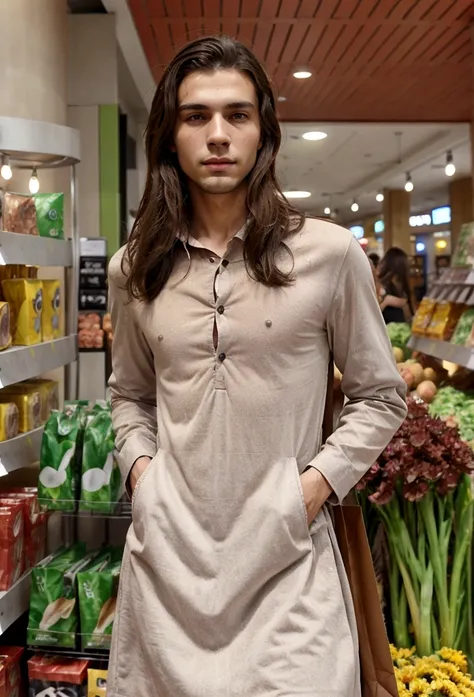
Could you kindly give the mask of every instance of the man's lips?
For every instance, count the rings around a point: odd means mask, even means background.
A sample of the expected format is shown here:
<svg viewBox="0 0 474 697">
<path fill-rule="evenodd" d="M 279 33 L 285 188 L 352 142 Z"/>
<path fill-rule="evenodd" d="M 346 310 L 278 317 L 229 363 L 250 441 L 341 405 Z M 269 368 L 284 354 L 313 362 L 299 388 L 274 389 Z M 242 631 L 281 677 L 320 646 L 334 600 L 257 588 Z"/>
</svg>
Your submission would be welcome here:
<svg viewBox="0 0 474 697">
<path fill-rule="evenodd" d="M 205 167 L 213 171 L 219 171 L 224 170 L 230 167 L 235 164 L 235 161 L 225 158 L 210 158 L 203 163 Z"/>
</svg>

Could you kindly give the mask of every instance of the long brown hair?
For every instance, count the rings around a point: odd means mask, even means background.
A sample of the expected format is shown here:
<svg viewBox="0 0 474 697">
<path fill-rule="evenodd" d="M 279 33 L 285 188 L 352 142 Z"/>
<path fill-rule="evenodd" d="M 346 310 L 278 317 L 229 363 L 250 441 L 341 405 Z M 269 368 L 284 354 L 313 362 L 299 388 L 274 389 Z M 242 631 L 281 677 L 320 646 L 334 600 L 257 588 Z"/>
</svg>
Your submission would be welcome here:
<svg viewBox="0 0 474 697">
<path fill-rule="evenodd" d="M 379 265 L 378 270 L 378 274 L 381 284 L 389 294 L 394 294 L 394 290 L 391 291 L 391 288 L 403 293 L 407 299 L 411 315 L 415 311 L 413 310 L 412 293 L 410 283 L 409 261 L 407 254 L 401 249 L 397 247 L 392 247 L 386 253 Z"/>
<path fill-rule="evenodd" d="M 180 243 L 177 237 L 178 233 L 187 234 L 191 213 L 186 181 L 179 166 L 176 154 L 171 149 L 177 116 L 178 88 L 187 75 L 196 71 L 212 71 L 222 69 L 235 69 L 245 74 L 254 84 L 258 98 L 261 133 L 261 145 L 255 166 L 248 176 L 247 206 L 248 210 L 248 224 L 244 247 L 244 256 L 249 273 L 257 280 L 268 286 L 283 286 L 291 283 L 291 277 L 276 266 L 276 256 L 285 238 L 302 228 L 305 218 L 304 214 L 292 207 L 282 194 L 275 172 L 275 162 L 281 141 L 281 132 L 275 109 L 275 101 L 268 77 L 253 53 L 242 44 L 226 36 L 200 38 L 190 43 L 179 52 L 167 67 L 155 93 L 145 135 L 145 147 L 148 167 L 145 188 L 121 266 L 127 278 L 126 286 L 130 297 L 150 302 L 160 293 L 170 276 Z"/>
</svg>

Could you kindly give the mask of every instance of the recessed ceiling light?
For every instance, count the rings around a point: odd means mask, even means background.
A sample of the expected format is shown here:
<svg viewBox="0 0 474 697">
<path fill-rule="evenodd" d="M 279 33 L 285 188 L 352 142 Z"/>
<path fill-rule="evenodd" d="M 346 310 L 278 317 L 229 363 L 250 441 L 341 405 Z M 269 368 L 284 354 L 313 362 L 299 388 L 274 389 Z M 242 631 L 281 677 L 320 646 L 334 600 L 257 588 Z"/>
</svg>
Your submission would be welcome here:
<svg viewBox="0 0 474 697">
<path fill-rule="evenodd" d="M 301 70 L 293 73 L 293 77 L 297 79 L 307 79 L 311 77 L 312 75 L 311 71 L 305 70 Z"/>
<path fill-rule="evenodd" d="M 330 215 L 331 213 L 331 208 L 328 206 L 324 208 L 324 214 L 326 215 Z"/>
<path fill-rule="evenodd" d="M 379 191 L 376 196 L 376 201 L 379 202 L 383 202 L 384 200 L 384 195 L 382 191 Z"/>
<path fill-rule="evenodd" d="M 303 199 L 308 198 L 311 196 L 311 192 L 301 190 L 296 190 L 292 191 L 289 191 L 283 192 L 284 196 L 288 199 Z"/>
<path fill-rule="evenodd" d="M 318 141 L 327 138 L 327 133 L 320 131 L 310 131 L 303 134 L 302 138 L 309 141 Z"/>
<path fill-rule="evenodd" d="M 356 200 L 354 200 L 351 206 L 352 213 L 353 212 L 358 212 L 359 210 L 359 206 Z"/>
<path fill-rule="evenodd" d="M 287 100 L 288 99 L 284 96 L 281 96 L 281 95 L 277 97 L 277 101 L 280 102 L 286 102 Z"/>
</svg>

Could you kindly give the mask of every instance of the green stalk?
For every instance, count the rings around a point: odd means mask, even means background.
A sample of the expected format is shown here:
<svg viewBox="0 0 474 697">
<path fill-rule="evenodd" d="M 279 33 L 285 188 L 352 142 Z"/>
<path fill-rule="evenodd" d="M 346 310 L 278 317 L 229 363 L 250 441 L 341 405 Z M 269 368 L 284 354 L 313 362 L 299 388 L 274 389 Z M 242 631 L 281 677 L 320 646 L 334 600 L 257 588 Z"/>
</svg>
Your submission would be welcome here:
<svg viewBox="0 0 474 697">
<path fill-rule="evenodd" d="M 415 591 L 412 584 L 412 580 L 407 568 L 400 557 L 398 550 L 396 550 L 396 557 L 400 572 L 402 577 L 412 621 L 416 644 L 418 649 L 418 645 L 420 634 L 420 610 Z"/>
<path fill-rule="evenodd" d="M 452 646 L 452 635 L 449 608 L 447 581 L 447 557 L 445 539 L 440 541 L 438 537 L 438 531 L 434 509 L 434 497 L 432 491 L 422 498 L 418 503 L 428 537 L 429 549 L 429 557 L 433 568 L 434 578 L 434 585 L 436 592 L 440 618 L 440 637 L 442 646 Z"/>
<path fill-rule="evenodd" d="M 408 609 L 406 596 L 398 567 L 396 561 L 395 552 L 392 545 L 389 540 L 390 555 L 389 570 L 389 585 L 391 612 L 394 638 L 395 645 L 400 648 L 410 648 L 412 644 L 410 637 L 408 625 L 407 610 Z"/>
<path fill-rule="evenodd" d="M 471 545 L 473 533 L 473 509 L 474 501 L 471 500 L 462 512 L 457 531 L 453 560 L 450 590 L 450 614 L 454 632 L 456 631 L 461 619 L 460 614 L 464 615 L 466 609 L 460 601 L 462 593 L 462 577 L 465 565 L 469 562 L 468 555 Z M 449 645 L 453 648 L 457 648 L 456 644 L 454 643 Z"/>
<path fill-rule="evenodd" d="M 433 568 L 430 563 L 427 568 L 421 589 L 420 602 L 420 630 L 417 645 L 417 649 L 420 656 L 428 656 L 432 654 L 433 649 L 431 637 L 431 621 L 432 611 L 433 589 Z"/>
<path fill-rule="evenodd" d="M 468 643 L 467 651 L 472 671 L 474 669 L 474 618 L 473 595 L 473 585 L 474 547 L 474 539 L 472 536 L 468 555 L 466 581 L 467 607 L 467 621 Z"/>
</svg>

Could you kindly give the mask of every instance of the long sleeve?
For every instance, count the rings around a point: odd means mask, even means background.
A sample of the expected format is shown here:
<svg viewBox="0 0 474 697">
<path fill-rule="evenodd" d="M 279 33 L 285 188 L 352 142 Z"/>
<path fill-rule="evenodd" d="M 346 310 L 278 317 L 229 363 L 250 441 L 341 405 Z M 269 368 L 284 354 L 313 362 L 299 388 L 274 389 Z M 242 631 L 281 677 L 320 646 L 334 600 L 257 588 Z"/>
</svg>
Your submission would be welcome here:
<svg viewBox="0 0 474 697">
<path fill-rule="evenodd" d="M 375 462 L 403 421 L 406 415 L 406 387 L 398 373 L 376 296 L 372 272 L 366 256 L 357 241 L 352 239 L 342 264 L 328 316 L 327 329 L 329 345 L 336 365 L 343 375 L 341 387 L 346 399 L 337 428 L 315 459 L 309 463 L 323 474 L 332 488 L 338 500 L 342 501 Z"/>
<path fill-rule="evenodd" d="M 135 319 L 135 301 L 129 302 L 124 287 L 125 279 L 120 269 L 121 257 L 120 251 L 110 262 L 109 271 L 109 300 L 114 336 L 112 347 L 112 374 L 109 381 L 111 392 L 112 414 L 121 471 L 124 482 L 127 482 L 131 468 L 136 460 L 142 456 L 155 457 L 157 450 L 156 383 L 153 356 L 145 337 Z"/>
</svg>

